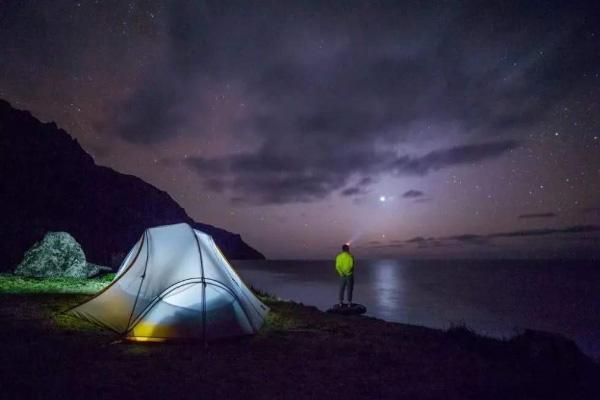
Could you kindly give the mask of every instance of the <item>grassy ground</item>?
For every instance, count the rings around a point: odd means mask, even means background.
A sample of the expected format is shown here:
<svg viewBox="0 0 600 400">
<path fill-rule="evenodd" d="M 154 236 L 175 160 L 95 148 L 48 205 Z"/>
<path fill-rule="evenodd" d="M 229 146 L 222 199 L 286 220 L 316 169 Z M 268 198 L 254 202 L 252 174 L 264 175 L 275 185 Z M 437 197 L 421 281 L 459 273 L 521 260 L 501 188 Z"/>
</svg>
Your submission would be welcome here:
<svg viewBox="0 0 600 400">
<path fill-rule="evenodd" d="M 114 274 L 108 274 L 101 277 L 90 279 L 62 278 L 37 278 L 23 277 L 10 274 L 0 274 L 0 293 L 25 293 L 29 294 L 36 293 L 66 293 L 93 294 L 100 290 L 110 283 L 114 277 Z"/>
<path fill-rule="evenodd" d="M 266 324 L 257 336 L 210 343 L 206 347 L 199 343 L 138 344 L 115 342 L 115 336 L 88 323 L 59 313 L 87 298 L 84 294 L 42 293 L 39 285 L 46 285 L 47 290 L 76 292 L 76 284 L 71 282 L 56 290 L 56 282 L 36 282 L 33 293 L 25 293 L 25 287 L 3 275 L 0 296 L 0 325 L 4 331 L 0 344 L 0 387 L 2 398 L 86 398 L 270 399 L 535 399 L 600 399 L 598 366 L 582 355 L 572 343 L 557 336 L 530 332 L 508 341 L 501 341 L 480 337 L 462 326 L 444 331 L 387 322 L 367 317 L 347 317 L 325 314 L 312 307 L 262 298 L 272 308 Z M 80 290 L 87 292 L 89 287 L 87 282 Z"/>
</svg>

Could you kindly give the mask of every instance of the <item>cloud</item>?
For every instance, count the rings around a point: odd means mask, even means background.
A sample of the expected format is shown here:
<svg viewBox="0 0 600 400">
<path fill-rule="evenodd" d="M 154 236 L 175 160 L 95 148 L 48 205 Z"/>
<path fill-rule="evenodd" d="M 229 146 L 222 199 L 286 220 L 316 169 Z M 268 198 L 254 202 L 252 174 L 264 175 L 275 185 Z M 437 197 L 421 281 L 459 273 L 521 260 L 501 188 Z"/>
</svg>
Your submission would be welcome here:
<svg viewBox="0 0 600 400">
<path fill-rule="evenodd" d="M 346 146 L 345 152 L 335 151 L 330 154 L 306 151 L 298 152 L 294 146 L 273 148 L 274 144 L 270 142 L 264 145 L 255 152 L 236 154 L 217 158 L 189 157 L 186 162 L 198 171 L 205 180 L 208 189 L 221 191 L 228 190 L 235 196 L 253 204 L 271 204 L 295 202 L 308 202 L 322 199 L 332 192 L 340 189 L 356 175 L 376 174 L 391 170 L 397 175 L 422 175 L 434 170 L 470 162 L 483 161 L 497 156 L 513 148 L 517 144 L 511 141 L 458 146 L 434 151 L 421 156 L 397 156 L 391 151 L 370 151 Z M 344 190 L 342 194 L 346 196 L 364 193 L 357 185 Z M 365 185 L 371 182 L 364 178 L 358 183 Z M 403 167 L 397 168 L 400 163 Z"/>
<path fill-rule="evenodd" d="M 557 217 L 557 214 L 553 212 L 544 212 L 542 213 L 537 213 L 523 214 L 518 216 L 519 219 L 532 219 L 543 218 L 541 219 L 549 218 L 553 218 Z"/>
<path fill-rule="evenodd" d="M 434 239 L 432 238 L 426 238 L 418 236 L 419 237 L 414 237 L 405 241 L 407 243 L 421 243 Z"/>
<path fill-rule="evenodd" d="M 494 142 L 451 147 L 451 148 L 433 151 L 421 157 L 417 157 L 403 156 L 394 161 L 393 166 L 396 174 L 426 175 L 429 172 L 434 171 L 451 166 L 478 162 L 487 159 L 496 157 L 517 147 L 517 141 L 508 140 L 506 141 Z"/>
<path fill-rule="evenodd" d="M 220 134 L 231 142 L 229 153 L 207 151 L 187 164 L 212 188 L 251 204 L 275 204 L 317 201 L 340 189 L 343 195 L 359 194 L 359 188 L 385 175 L 420 176 L 454 166 L 468 166 L 505 155 L 520 144 L 516 138 L 542 122 L 546 112 L 566 96 L 586 84 L 584 74 L 597 72 L 597 41 L 580 39 L 578 22 L 589 10 L 556 4 L 556 12 L 549 18 L 547 7 L 533 6 L 524 11 L 468 1 L 459 8 L 439 4 L 426 8 L 418 4 L 379 4 L 375 7 L 345 2 L 266 2 L 258 6 L 245 2 L 175 2 L 164 7 L 157 42 L 164 56 L 140 76 L 129 97 L 116 105 L 112 131 L 134 144 L 149 145 L 165 142 L 175 135 L 185 134 L 197 143 L 203 143 L 211 117 L 235 122 Z M 414 126 L 428 126 L 436 139 L 447 135 L 457 144 L 435 149 L 426 133 L 415 133 Z M 214 100 L 234 97 L 228 88 L 234 83 L 239 89 L 235 97 L 245 104 L 243 113 L 231 104 Z M 562 51 L 576 42 L 578 51 Z M 414 148 L 424 149 L 424 154 L 414 153 Z"/>
<path fill-rule="evenodd" d="M 409 190 L 403 193 L 402 197 L 407 198 L 416 198 L 421 197 L 425 194 L 421 191 L 417 190 Z"/>
<path fill-rule="evenodd" d="M 419 236 L 407 240 L 403 243 L 416 245 L 418 248 L 423 249 L 435 247 L 443 247 L 448 245 L 448 243 L 433 237 L 423 237 Z M 394 241 L 395 242 L 389 246 L 391 247 L 401 247 L 401 245 Z"/>
<path fill-rule="evenodd" d="M 404 243 L 416 245 L 420 249 L 434 248 L 446 246 L 450 244 L 446 242 L 433 237 L 422 237 L 418 236 L 407 240 Z"/>
<path fill-rule="evenodd" d="M 433 237 L 423 238 L 425 237 L 416 237 L 405 241 L 406 243 L 413 244 L 420 246 L 424 246 L 431 243 L 440 243 L 457 242 L 470 245 L 493 245 L 494 239 L 513 238 L 534 237 L 554 235 L 565 235 L 589 233 L 593 233 L 600 232 L 600 225 L 576 225 L 563 228 L 547 228 L 537 229 L 519 230 L 504 232 L 500 232 L 488 234 L 464 234 L 437 238 Z"/>
<path fill-rule="evenodd" d="M 565 53 L 560 49 L 569 41 L 578 40 L 575 13 L 586 15 L 585 7 L 575 10 L 555 4 L 555 29 L 548 29 L 546 7 L 532 7 L 526 12 L 480 4 L 474 1 L 464 3 L 459 11 L 441 4 L 433 7 L 385 5 L 370 7 L 340 3 L 291 3 L 254 6 L 242 1 L 231 7 L 210 0 L 204 4 L 177 1 L 165 8 L 161 38 L 168 70 L 151 80 L 143 80 L 140 87 L 151 85 L 164 100 L 154 100 L 159 104 L 177 103 L 185 97 L 173 97 L 166 88 L 173 87 L 172 77 L 180 81 L 192 81 L 199 77 L 217 82 L 241 80 L 266 108 L 283 116 L 283 122 L 296 124 L 301 132 L 346 131 L 349 139 L 378 131 L 384 137 L 383 129 L 425 119 L 435 122 L 463 120 L 465 130 L 505 130 L 534 123 L 533 114 L 541 111 L 581 80 L 575 71 L 594 70 L 594 41 L 581 51 Z M 142 103 L 134 113 L 154 119 L 153 102 L 147 102 L 148 95 L 135 93 L 133 98 Z M 183 85 L 176 90 L 185 93 L 191 89 Z M 511 48 L 511 58 L 506 57 L 506 46 Z M 501 22 L 504 30 L 494 29 Z M 355 20 L 371 22 L 358 25 Z M 256 111 L 255 118 L 265 117 Z"/>
<path fill-rule="evenodd" d="M 587 34 L 590 18 L 598 12 L 593 1 L 574 7 L 567 2 L 537 3 L 527 7 L 466 0 L 459 7 L 442 1 L 424 7 L 421 3 L 373 2 L 283 2 L 274 0 L 259 2 L 210 0 L 206 1 L 149 2 L 132 13 L 128 4 L 78 10 L 76 25 L 54 6 L 20 2 L 9 5 L 3 17 L 9 33 L 0 37 L 0 49 L 9 49 L 12 56 L 0 58 L 0 76 L 41 79 L 54 76 L 57 71 L 72 73 L 102 66 L 107 74 L 115 71 L 109 60 L 135 61 L 117 83 L 125 89 L 106 104 L 115 108 L 109 131 L 141 145 L 163 142 L 181 130 L 197 136 L 198 120 L 216 111 L 215 103 L 197 101 L 203 94 L 226 95 L 226 85 L 235 82 L 244 88 L 249 112 L 244 126 L 270 138 L 275 134 L 297 143 L 313 135 L 331 135 L 332 144 L 364 142 L 368 136 L 384 145 L 402 143 L 413 124 L 423 123 L 445 132 L 444 127 L 454 125 L 468 137 L 495 138 L 538 124 L 546 112 L 571 93 L 589 85 L 588 77 L 596 73 L 600 56 L 598 40 Z M 99 29 L 116 16 L 128 18 L 126 41 L 121 30 Z M 33 75 L 14 61 L 27 65 L 45 65 L 48 73 Z M 41 28 L 33 31 L 20 16 L 25 15 Z M 75 29 L 63 29 L 67 24 Z"/>
<path fill-rule="evenodd" d="M 371 177 L 368 176 L 361 178 L 357 184 L 359 186 L 367 186 L 375 182 L 375 180 Z"/>
<path fill-rule="evenodd" d="M 564 228 L 547 228 L 539 229 L 521 230 L 485 235 L 489 238 L 504 238 L 517 237 L 540 236 L 544 236 L 558 234 L 573 234 L 597 232 L 600 232 L 600 226 L 594 225 L 577 225 Z"/>
<path fill-rule="evenodd" d="M 352 196 L 364 194 L 365 192 L 362 188 L 358 187 L 350 187 L 341 191 L 341 194 L 344 196 Z"/>
<path fill-rule="evenodd" d="M 467 244 L 471 244 L 480 245 L 489 244 L 489 238 L 485 236 L 473 234 L 463 234 L 461 235 L 451 236 L 443 239 L 452 241 L 456 241 L 461 242 Z"/>
</svg>

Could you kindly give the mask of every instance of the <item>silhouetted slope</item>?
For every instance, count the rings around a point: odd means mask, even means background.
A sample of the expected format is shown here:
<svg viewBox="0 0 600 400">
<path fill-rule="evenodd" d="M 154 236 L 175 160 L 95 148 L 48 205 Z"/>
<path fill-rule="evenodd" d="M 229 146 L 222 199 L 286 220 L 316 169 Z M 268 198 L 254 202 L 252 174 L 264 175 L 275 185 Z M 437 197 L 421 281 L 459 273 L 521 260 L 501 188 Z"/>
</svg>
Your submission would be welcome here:
<svg viewBox="0 0 600 400">
<path fill-rule="evenodd" d="M 264 256 L 243 242 L 240 236 L 212 226 L 195 222 L 185 212 L 169 195 L 136 177 L 119 173 L 109 168 L 97 166 L 90 155 L 83 150 L 76 140 L 52 123 L 43 124 L 27 112 L 14 109 L 7 101 L 0 100 L 0 225 L 0 271 L 14 268 L 28 248 L 48 231 L 66 231 L 72 234 L 82 245 L 89 261 L 114 267 L 140 236 L 146 227 L 182 222 L 186 222 L 213 236 L 215 240 L 227 257 L 243 259 L 260 258 Z"/>
</svg>

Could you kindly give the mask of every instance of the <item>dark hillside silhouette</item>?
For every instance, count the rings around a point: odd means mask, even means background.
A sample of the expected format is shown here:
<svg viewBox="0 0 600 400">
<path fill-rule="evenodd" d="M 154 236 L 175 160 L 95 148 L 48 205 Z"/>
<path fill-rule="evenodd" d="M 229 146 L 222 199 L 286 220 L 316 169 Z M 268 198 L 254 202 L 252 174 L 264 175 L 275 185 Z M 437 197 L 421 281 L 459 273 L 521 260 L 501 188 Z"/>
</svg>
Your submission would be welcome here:
<svg viewBox="0 0 600 400">
<path fill-rule="evenodd" d="M 96 165 L 93 160 L 69 134 L 52 123 L 41 123 L 28 112 L 14 109 L 8 102 L 0 100 L 0 247 L 0 271 L 11 270 L 20 261 L 25 251 L 35 242 L 42 239 L 46 231 L 68 231 L 84 248 L 88 261 L 115 267 L 147 227 L 180 222 L 186 222 L 198 229 L 211 234 L 228 258 L 249 259 L 265 258 L 262 254 L 246 244 L 239 235 L 208 225 L 193 221 L 179 205 L 166 193 L 134 176 L 119 173 L 109 168 Z"/>
</svg>

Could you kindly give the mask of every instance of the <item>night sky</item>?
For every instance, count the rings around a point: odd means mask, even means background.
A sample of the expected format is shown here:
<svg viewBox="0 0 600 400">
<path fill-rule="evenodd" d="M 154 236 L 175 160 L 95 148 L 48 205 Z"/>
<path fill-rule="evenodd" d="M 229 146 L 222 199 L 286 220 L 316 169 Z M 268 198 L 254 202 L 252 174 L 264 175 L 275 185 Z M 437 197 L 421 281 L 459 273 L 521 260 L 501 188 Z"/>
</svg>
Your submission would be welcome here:
<svg viewBox="0 0 600 400">
<path fill-rule="evenodd" d="M 0 1 L 0 97 L 46 121 L 53 120 L 73 135 L 98 163 L 137 176 L 167 192 L 197 220 L 240 233 L 247 242 L 272 258 L 329 258 L 349 239 L 359 257 L 554 257 L 587 258 L 600 255 L 600 3 L 570 1 L 418 1 L 212 2 L 190 1 Z"/>
</svg>

